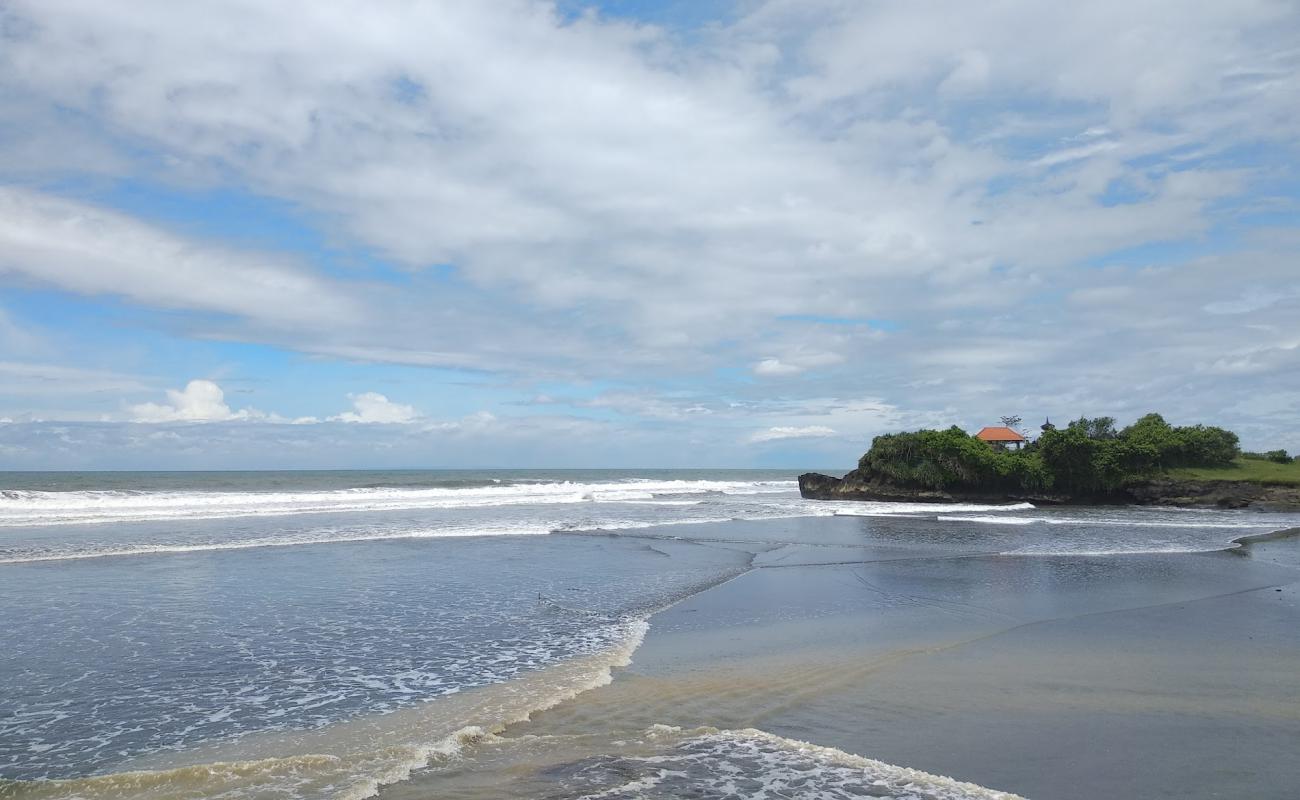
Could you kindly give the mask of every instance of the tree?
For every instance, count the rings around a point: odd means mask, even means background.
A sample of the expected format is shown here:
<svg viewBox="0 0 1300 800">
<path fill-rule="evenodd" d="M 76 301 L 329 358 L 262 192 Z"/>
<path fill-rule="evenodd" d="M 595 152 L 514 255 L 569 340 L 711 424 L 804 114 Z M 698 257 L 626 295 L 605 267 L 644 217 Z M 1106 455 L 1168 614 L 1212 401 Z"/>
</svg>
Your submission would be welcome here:
<svg viewBox="0 0 1300 800">
<path fill-rule="evenodd" d="M 1022 421 L 1022 417 L 1018 415 L 1000 416 L 1000 420 L 1004 426 L 1013 430 L 1019 430 L 1019 427 Z"/>
<path fill-rule="evenodd" d="M 1240 453 L 1238 436 L 1233 432 L 1214 426 L 1195 425 L 1191 426 L 1175 428 L 1174 431 L 1180 445 L 1176 457 L 1176 465 L 1189 466 L 1229 466 Z"/>
<path fill-rule="evenodd" d="M 1219 427 L 1200 425 L 1177 427 L 1169 425 L 1159 414 L 1152 413 L 1146 415 L 1120 432 L 1120 436 L 1128 442 L 1154 448 L 1157 453 L 1157 466 L 1161 468 L 1223 466 L 1229 465 L 1240 454 L 1239 441 L 1236 434 Z"/>
<path fill-rule="evenodd" d="M 1278 450 L 1268 451 L 1265 455 L 1268 460 L 1275 463 L 1286 464 L 1291 462 L 1292 460 L 1288 453 L 1285 449 L 1280 449 Z"/>
<path fill-rule="evenodd" d="M 1115 418 L 1104 416 L 1090 419 L 1082 416 L 1077 420 L 1070 422 L 1066 428 L 1070 429 L 1077 429 L 1090 439 L 1099 440 L 1112 440 L 1120 437 L 1115 427 Z"/>
</svg>

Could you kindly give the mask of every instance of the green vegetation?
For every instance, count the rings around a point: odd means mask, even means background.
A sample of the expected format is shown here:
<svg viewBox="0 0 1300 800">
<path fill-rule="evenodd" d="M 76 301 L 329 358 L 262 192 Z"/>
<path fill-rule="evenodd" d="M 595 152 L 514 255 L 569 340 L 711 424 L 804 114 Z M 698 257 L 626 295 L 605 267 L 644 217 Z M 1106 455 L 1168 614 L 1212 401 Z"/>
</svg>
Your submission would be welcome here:
<svg viewBox="0 0 1300 800">
<path fill-rule="evenodd" d="M 879 436 L 858 463 L 862 477 L 901 487 L 932 490 L 1021 494 L 1053 493 L 1080 496 L 1101 496 L 1115 492 L 1128 483 L 1171 470 L 1193 468 L 1232 469 L 1240 453 L 1237 435 L 1221 428 L 1200 425 L 1181 427 L 1170 426 L 1160 415 L 1152 413 L 1119 431 L 1112 417 L 1080 418 L 1062 429 L 1047 429 L 1037 441 L 1019 451 L 995 448 L 955 427 L 944 431 L 928 430 Z"/>
<path fill-rule="evenodd" d="M 1258 452 L 1242 452 L 1241 459 L 1260 460 L 1268 461 L 1279 464 L 1287 464 L 1300 460 L 1292 458 L 1285 449 L 1280 449 L 1262 453 Z"/>
<path fill-rule="evenodd" d="M 1050 480 L 1038 455 L 1029 451 L 1013 452 L 996 449 L 955 427 L 942 431 L 928 430 L 879 436 L 874 439 L 871 448 L 859 461 L 859 471 L 896 486 L 923 489 L 961 489 L 994 492 L 1043 491 L 1050 488 Z"/>
<path fill-rule="evenodd" d="M 1269 485 L 1300 486 L 1300 461 L 1290 460 L 1285 464 L 1263 459 L 1255 459 L 1243 457 L 1224 467 L 1202 468 L 1185 468 L 1170 470 L 1170 477 L 1199 480 L 1213 480 L 1246 481 Z"/>
</svg>

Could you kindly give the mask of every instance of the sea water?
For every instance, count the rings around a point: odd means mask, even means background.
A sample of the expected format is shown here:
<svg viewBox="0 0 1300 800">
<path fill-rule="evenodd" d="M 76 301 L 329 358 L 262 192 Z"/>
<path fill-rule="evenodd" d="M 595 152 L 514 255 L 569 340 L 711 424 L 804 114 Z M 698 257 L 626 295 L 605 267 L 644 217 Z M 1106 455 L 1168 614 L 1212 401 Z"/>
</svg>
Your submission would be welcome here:
<svg viewBox="0 0 1300 800">
<path fill-rule="evenodd" d="M 1300 523 L 1275 514 L 1139 509 L 1037 509 L 1026 504 L 943 506 L 802 501 L 791 473 L 767 471 L 401 471 L 395 472 L 3 474 L 0 483 L 0 797 L 318 797 L 365 797 L 527 715 L 609 680 L 611 668 L 628 661 L 654 611 L 748 570 L 756 559 L 784 547 L 924 546 L 953 551 L 1034 554 L 1203 550 L 1225 547 L 1237 536 Z M 832 756 L 752 732 L 680 734 L 673 758 L 712 775 L 727 758 L 763 786 L 780 786 L 808 760 Z M 844 754 L 830 771 L 825 796 L 856 796 L 844 781 L 885 791 L 903 775 Z M 588 763 L 585 781 L 610 768 L 637 774 L 641 762 L 611 746 L 609 758 Z M 792 524 L 803 517 L 861 514 L 861 526 L 812 529 Z M 724 522 L 791 519 L 730 542 Z"/>
</svg>

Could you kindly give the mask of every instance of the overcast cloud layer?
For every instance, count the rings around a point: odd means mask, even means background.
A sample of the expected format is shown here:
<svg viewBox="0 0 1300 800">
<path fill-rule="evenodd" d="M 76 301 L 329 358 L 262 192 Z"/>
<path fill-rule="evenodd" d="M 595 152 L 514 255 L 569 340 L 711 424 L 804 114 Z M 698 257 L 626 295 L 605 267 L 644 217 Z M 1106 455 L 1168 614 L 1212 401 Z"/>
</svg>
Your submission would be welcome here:
<svg viewBox="0 0 1300 800">
<path fill-rule="evenodd" d="M 895 3 L 778 0 L 720 5 L 718 19 L 637 18 L 574 2 L 137 2 L 123 8 L 90 0 L 9 0 L 0 4 L 0 467 L 849 465 L 878 432 L 955 423 L 973 429 L 1015 412 L 1031 423 L 1101 413 L 1128 420 L 1148 411 L 1235 428 L 1250 448 L 1300 447 L 1300 6 L 1293 2 Z"/>
</svg>

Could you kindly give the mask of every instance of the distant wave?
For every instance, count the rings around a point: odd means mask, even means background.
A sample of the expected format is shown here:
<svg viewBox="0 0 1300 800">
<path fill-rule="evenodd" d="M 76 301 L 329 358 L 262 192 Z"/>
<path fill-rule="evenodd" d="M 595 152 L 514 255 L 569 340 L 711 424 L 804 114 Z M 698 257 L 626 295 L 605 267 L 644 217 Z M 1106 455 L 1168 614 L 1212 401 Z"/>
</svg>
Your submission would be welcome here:
<svg viewBox="0 0 1300 800">
<path fill-rule="evenodd" d="M 1028 548 L 1003 552 L 998 555 L 1011 556 L 1057 557 L 1090 557 L 1189 554 L 1217 552 L 1224 549 L 1222 545 L 1206 544 L 1205 546 L 1171 545 L 1167 547 L 1147 547 L 1135 546 L 1132 550 L 1119 547 L 1107 549 L 1052 549 L 1036 550 Z"/>
<path fill-rule="evenodd" d="M 1035 524 L 1056 525 L 1088 525 L 1093 526 L 1184 529 L 1194 528 L 1231 530 L 1256 529 L 1268 527 L 1266 523 L 1258 521 L 1193 522 L 1179 521 L 1159 521 L 1137 518 L 1122 519 L 1112 518 L 1082 518 L 1015 516 L 983 516 L 939 515 L 934 518 L 939 521 L 952 521 L 999 525 L 1031 525 Z"/>
<path fill-rule="evenodd" d="M 1008 512 L 1032 510 L 1036 508 L 1033 504 L 1026 502 L 1006 504 L 974 504 L 950 503 L 940 504 L 932 503 L 844 501 L 844 507 L 835 507 L 834 512 L 835 516 L 862 516 L 867 517 L 890 516 L 910 516 L 944 514 L 955 512 Z"/>
<path fill-rule="evenodd" d="M 473 526 L 461 528 L 412 528 L 343 530 L 331 529 L 315 529 L 289 535 L 234 539 L 211 542 L 142 542 L 115 547 L 96 543 L 71 545 L 76 549 L 56 551 L 31 551 L 8 556 L 0 555 L 0 565 L 131 556 L 158 555 L 364 542 L 449 538 L 505 536 L 534 536 L 555 533 L 574 533 L 627 530 L 673 525 L 709 524 L 733 521 L 732 517 L 715 516 L 711 517 L 654 521 L 648 520 L 605 520 L 578 522 L 525 524 L 510 526 Z M 779 512 L 763 519 L 779 519 L 803 515 L 794 513 L 784 514 Z"/>
<path fill-rule="evenodd" d="M 0 527 L 32 526 L 264 516 L 363 511 L 469 508 L 517 505 L 596 503 L 609 502 L 680 503 L 683 495 L 717 495 L 740 496 L 789 492 L 796 484 L 792 481 L 638 480 L 598 483 L 552 482 L 521 483 L 455 488 L 367 488 L 298 492 L 210 492 L 68 491 L 60 492 L 21 490 L 0 492 Z"/>
<path fill-rule="evenodd" d="M 493 529 L 400 529 L 388 531 L 364 531 L 341 533 L 330 531 L 311 531 L 296 535 L 190 543 L 141 543 L 117 547 L 99 546 L 68 551 L 27 553 L 8 557 L 0 556 L 0 564 L 13 564 L 129 556 L 195 553 L 200 552 L 286 547 L 323 544 L 411 539 L 446 538 L 503 535 L 543 535 L 553 532 L 549 527 L 521 526 L 513 528 Z"/>
</svg>

